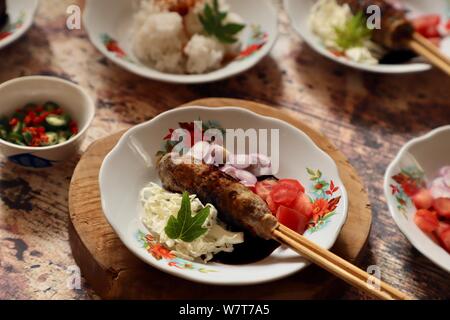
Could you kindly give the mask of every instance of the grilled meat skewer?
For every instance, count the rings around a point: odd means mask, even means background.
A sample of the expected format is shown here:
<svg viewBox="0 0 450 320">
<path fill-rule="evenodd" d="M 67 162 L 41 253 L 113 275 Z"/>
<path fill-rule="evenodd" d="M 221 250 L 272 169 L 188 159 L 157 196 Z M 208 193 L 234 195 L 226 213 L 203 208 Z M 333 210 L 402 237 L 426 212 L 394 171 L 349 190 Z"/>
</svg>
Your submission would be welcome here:
<svg viewBox="0 0 450 320">
<path fill-rule="evenodd" d="M 411 23 L 407 20 L 404 12 L 396 8 L 391 4 L 383 0 L 338 0 L 338 3 L 343 4 L 348 4 L 354 14 L 361 12 L 368 17 L 372 14 L 367 12 L 368 7 L 372 5 L 377 5 L 381 10 L 381 29 L 373 29 L 372 41 L 389 49 L 398 49 L 405 48 L 405 40 L 410 39 L 414 32 L 414 28 Z"/>
<path fill-rule="evenodd" d="M 219 213 L 219 218 L 227 224 L 246 230 L 259 237 L 268 240 L 273 238 L 272 232 L 278 226 L 278 222 L 262 199 L 246 187 L 214 166 L 205 164 L 194 163 L 192 158 L 188 157 L 181 157 L 175 154 L 167 154 L 158 162 L 158 172 L 164 187 L 169 190 L 175 192 L 182 192 L 186 191 L 197 196 L 203 203 L 210 203 L 216 207 Z"/>
</svg>

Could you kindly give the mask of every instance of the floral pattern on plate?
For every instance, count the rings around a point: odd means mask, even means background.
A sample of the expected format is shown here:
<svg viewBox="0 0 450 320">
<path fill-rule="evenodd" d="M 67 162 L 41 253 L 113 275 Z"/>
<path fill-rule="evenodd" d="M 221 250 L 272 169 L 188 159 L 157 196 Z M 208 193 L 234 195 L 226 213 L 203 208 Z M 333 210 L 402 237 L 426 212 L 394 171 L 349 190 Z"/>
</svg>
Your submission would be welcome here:
<svg viewBox="0 0 450 320">
<path fill-rule="evenodd" d="M 261 26 L 257 25 L 251 25 L 251 33 L 246 45 L 240 53 L 236 59 L 241 60 L 245 59 L 251 56 L 257 52 L 265 46 L 269 38 L 269 34 L 262 30 Z"/>
<path fill-rule="evenodd" d="M 11 35 L 16 31 L 21 28 L 24 22 L 26 16 L 25 12 L 22 12 L 17 20 L 13 23 L 9 23 L 1 30 L 0 31 L 0 41 L 7 38 Z"/>
<path fill-rule="evenodd" d="M 105 33 L 100 36 L 101 40 L 108 52 L 112 53 L 119 58 L 123 59 L 129 62 L 133 62 L 126 53 L 120 46 L 118 42 L 108 34 Z"/>
<path fill-rule="evenodd" d="M 162 244 L 157 242 L 151 234 L 147 234 L 139 230 L 136 234 L 136 238 L 143 248 L 149 253 L 157 260 L 162 260 L 166 262 L 168 266 L 176 268 L 183 270 L 188 270 L 197 271 L 201 273 L 206 273 L 217 272 L 216 270 L 205 268 L 204 265 L 196 263 L 179 258 L 174 254 L 167 248 Z"/>
<path fill-rule="evenodd" d="M 313 216 L 308 229 L 306 232 L 310 234 L 316 232 L 325 226 L 330 220 L 330 218 L 336 214 L 336 209 L 342 197 L 336 195 L 340 190 L 339 186 L 336 186 L 333 180 L 328 181 L 323 175 L 321 171 L 308 168 L 306 168 L 310 181 L 309 196 L 313 205 Z"/>
<path fill-rule="evenodd" d="M 424 176 L 424 172 L 416 167 L 413 166 L 402 169 L 398 174 L 392 176 L 392 180 L 396 183 L 390 184 L 392 196 L 396 198 L 397 208 L 403 215 L 407 220 L 407 210 L 408 206 L 412 203 L 410 198 L 420 189 L 426 187 Z"/>
</svg>

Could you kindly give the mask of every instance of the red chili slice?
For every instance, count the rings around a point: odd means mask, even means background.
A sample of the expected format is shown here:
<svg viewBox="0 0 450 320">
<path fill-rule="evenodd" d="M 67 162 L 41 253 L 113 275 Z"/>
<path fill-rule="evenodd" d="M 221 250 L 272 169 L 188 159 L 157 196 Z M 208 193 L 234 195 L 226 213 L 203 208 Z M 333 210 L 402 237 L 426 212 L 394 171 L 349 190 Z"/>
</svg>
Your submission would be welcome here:
<svg viewBox="0 0 450 320">
<path fill-rule="evenodd" d="M 24 122 L 27 126 L 28 125 L 32 122 L 32 119 L 27 115 L 26 117 L 25 115 Z"/>
<path fill-rule="evenodd" d="M 9 123 L 10 126 L 14 126 L 18 123 L 18 119 L 16 118 L 12 118 Z"/>
</svg>

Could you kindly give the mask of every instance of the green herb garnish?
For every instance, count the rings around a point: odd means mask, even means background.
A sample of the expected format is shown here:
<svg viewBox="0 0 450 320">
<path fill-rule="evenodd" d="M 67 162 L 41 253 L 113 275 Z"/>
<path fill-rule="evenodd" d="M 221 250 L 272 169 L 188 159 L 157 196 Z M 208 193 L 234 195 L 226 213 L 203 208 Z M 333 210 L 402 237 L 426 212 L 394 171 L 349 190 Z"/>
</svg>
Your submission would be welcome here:
<svg viewBox="0 0 450 320">
<path fill-rule="evenodd" d="M 337 37 L 336 42 L 339 47 L 343 50 L 346 50 L 354 47 L 358 47 L 363 45 L 365 41 L 370 39 L 372 34 L 372 30 L 368 29 L 366 25 L 366 20 L 362 12 L 358 12 L 358 13 L 345 23 L 343 27 L 339 27 L 335 28 L 335 32 Z"/>
<path fill-rule="evenodd" d="M 221 42 L 227 44 L 231 44 L 237 42 L 238 40 L 235 36 L 242 30 L 245 28 L 245 25 L 234 23 L 227 23 L 226 25 L 224 21 L 228 15 L 228 12 L 220 12 L 218 0 L 213 0 L 213 4 L 212 8 L 208 2 L 205 6 L 203 13 L 198 16 L 200 20 L 206 33 L 217 38 Z"/>
<path fill-rule="evenodd" d="M 204 234 L 209 230 L 202 227 L 204 223 L 208 217 L 210 213 L 210 208 L 206 207 L 197 212 L 194 217 L 192 214 L 191 207 L 191 203 L 188 192 L 184 192 L 183 195 L 181 206 L 176 218 L 173 216 L 170 217 L 168 222 L 165 228 L 165 232 L 169 238 L 174 240 L 179 239 L 185 242 L 191 242 L 198 238 Z"/>
</svg>

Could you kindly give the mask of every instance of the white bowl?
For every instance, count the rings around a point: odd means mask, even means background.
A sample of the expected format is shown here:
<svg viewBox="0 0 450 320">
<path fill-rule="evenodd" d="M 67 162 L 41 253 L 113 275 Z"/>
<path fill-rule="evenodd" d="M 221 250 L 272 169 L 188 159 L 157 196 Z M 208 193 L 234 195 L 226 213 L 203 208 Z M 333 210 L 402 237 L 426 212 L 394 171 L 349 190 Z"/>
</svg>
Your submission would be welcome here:
<svg viewBox="0 0 450 320">
<path fill-rule="evenodd" d="M 216 81 L 230 77 L 250 69 L 269 53 L 276 40 L 278 32 L 278 18 L 277 11 L 270 0 L 228 0 L 233 11 L 242 16 L 247 26 L 241 37 L 244 48 L 256 42 L 261 48 L 246 58 L 236 60 L 215 71 L 198 75 L 179 75 L 160 72 L 141 63 L 134 55 L 131 48 L 131 29 L 133 13 L 133 1 L 111 0 L 88 0 L 86 6 L 83 17 L 84 25 L 91 41 L 103 55 L 118 65 L 131 72 L 144 77 L 165 82 L 190 84 Z M 126 55 L 122 56 L 108 50 L 104 39 L 113 39 Z M 251 25 L 257 26 L 268 38 L 255 39 Z"/>
<path fill-rule="evenodd" d="M 318 37 L 311 32 L 308 26 L 308 20 L 311 9 L 316 0 L 284 0 L 284 6 L 290 18 L 292 25 L 306 43 L 314 50 L 320 54 L 336 62 L 353 68 L 370 72 L 381 73 L 396 74 L 420 72 L 429 70 L 433 67 L 425 62 L 413 62 L 402 64 L 395 64 L 389 65 L 385 64 L 371 65 L 364 64 L 351 61 L 343 57 L 337 57 L 328 50 L 326 48 Z M 442 21 L 447 21 L 447 16 L 448 8 L 445 0 L 428 1 L 426 0 L 412 0 L 402 2 L 411 11 L 409 15 L 414 16 L 418 14 L 426 14 L 433 13 L 442 15 Z M 447 36 L 441 44 L 441 48 L 446 54 L 450 56 L 450 37 Z"/>
<path fill-rule="evenodd" d="M 436 264 L 450 273 L 450 255 L 441 247 L 435 243 L 424 233 L 418 228 L 413 219 L 416 210 L 411 200 L 404 192 L 401 186 L 393 180 L 393 177 L 403 171 L 410 172 L 415 172 L 423 175 L 424 182 L 428 182 L 436 176 L 440 168 L 450 164 L 450 125 L 448 125 L 434 130 L 426 135 L 412 140 L 403 147 L 388 168 L 385 175 L 384 190 L 390 212 L 396 223 L 400 229 L 416 249 Z M 396 187 L 399 191 L 394 193 L 392 187 Z"/>
<path fill-rule="evenodd" d="M 31 102 L 40 103 L 44 103 L 48 101 L 53 101 L 61 105 L 62 108 L 69 113 L 74 120 L 78 123 L 79 129 L 79 133 L 67 141 L 57 145 L 45 147 L 34 147 L 20 146 L 0 139 L 0 152 L 13 162 L 24 167 L 37 168 L 51 167 L 55 164 L 64 160 L 76 152 L 85 134 L 95 115 L 95 104 L 86 92 L 79 86 L 71 82 L 54 77 L 40 76 L 30 76 L 15 79 L 5 82 L 0 85 L 0 96 L 2 102 L 0 108 L 0 116 L 10 116 L 17 109 Z"/>
<path fill-rule="evenodd" d="M 246 285 L 272 281 L 292 274 L 306 267 L 310 263 L 289 249 L 279 248 L 264 260 L 254 263 L 237 266 L 214 263 L 192 263 L 178 258 L 156 260 L 146 249 L 145 235 L 149 233 L 140 221 L 142 210 L 139 198 L 139 191 L 150 182 L 160 182 L 156 169 L 156 154 L 163 145 L 163 138 L 171 128 L 178 128 L 178 123 L 198 120 L 214 122 L 227 129 L 280 129 L 280 170 L 276 177 L 283 178 L 296 178 L 303 182 L 309 194 L 314 198 L 321 198 L 327 195 L 312 192 L 318 183 L 311 180 L 306 168 L 321 169 L 322 179 L 329 183 L 332 179 L 339 190 L 333 197 L 342 196 L 334 215 L 329 216 L 317 229 L 307 231 L 306 236 L 327 250 L 332 247 L 346 219 L 348 205 L 347 194 L 339 175 L 336 164 L 329 156 L 316 146 L 308 136 L 298 129 L 280 120 L 259 115 L 241 108 L 233 107 L 212 108 L 198 107 L 183 107 L 166 112 L 147 122 L 130 129 L 107 156 L 102 164 L 99 177 L 102 207 L 106 218 L 127 248 L 148 264 L 170 274 L 193 281 L 210 284 L 223 285 Z"/>
<path fill-rule="evenodd" d="M 3 33 L 2 39 L 0 41 L 0 49 L 4 48 L 24 35 L 31 26 L 32 25 L 39 1 L 37 0 L 7 0 L 7 10 L 9 17 L 9 21 L 7 25 L 0 29 L 0 33 Z"/>
</svg>

